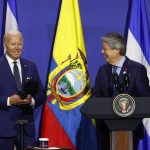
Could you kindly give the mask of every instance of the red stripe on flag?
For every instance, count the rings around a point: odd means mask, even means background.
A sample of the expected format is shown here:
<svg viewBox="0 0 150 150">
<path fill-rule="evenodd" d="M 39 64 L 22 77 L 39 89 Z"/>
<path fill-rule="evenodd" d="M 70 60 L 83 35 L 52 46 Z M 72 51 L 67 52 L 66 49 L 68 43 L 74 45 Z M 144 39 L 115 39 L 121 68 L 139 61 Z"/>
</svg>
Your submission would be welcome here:
<svg viewBox="0 0 150 150">
<path fill-rule="evenodd" d="M 70 150 L 75 150 L 75 149 L 71 141 L 68 136 L 65 132 L 63 128 L 59 122 L 56 117 L 51 110 L 47 103 L 45 103 L 44 108 L 42 121 L 42 125 L 41 136 L 43 138 L 49 138 L 49 147 L 54 147 L 52 146 L 59 147 L 68 147 L 72 149 Z"/>
<path fill-rule="evenodd" d="M 48 99 L 48 103 L 49 102 L 54 99 L 54 96 L 52 94 L 48 97 L 47 101 Z"/>
</svg>

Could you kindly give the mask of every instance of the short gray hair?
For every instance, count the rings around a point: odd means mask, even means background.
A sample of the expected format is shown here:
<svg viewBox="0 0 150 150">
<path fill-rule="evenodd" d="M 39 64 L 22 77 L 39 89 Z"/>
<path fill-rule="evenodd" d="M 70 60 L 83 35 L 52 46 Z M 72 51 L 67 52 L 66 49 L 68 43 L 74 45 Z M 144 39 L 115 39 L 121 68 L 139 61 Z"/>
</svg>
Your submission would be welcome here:
<svg viewBox="0 0 150 150">
<path fill-rule="evenodd" d="M 124 55 L 123 56 L 126 54 L 126 44 L 125 40 L 123 36 L 116 32 L 111 32 L 113 33 L 109 33 L 104 36 L 100 39 L 102 39 L 102 43 L 103 42 L 109 43 L 107 44 L 113 49 L 118 49 L 120 51 L 120 55 Z"/>
</svg>

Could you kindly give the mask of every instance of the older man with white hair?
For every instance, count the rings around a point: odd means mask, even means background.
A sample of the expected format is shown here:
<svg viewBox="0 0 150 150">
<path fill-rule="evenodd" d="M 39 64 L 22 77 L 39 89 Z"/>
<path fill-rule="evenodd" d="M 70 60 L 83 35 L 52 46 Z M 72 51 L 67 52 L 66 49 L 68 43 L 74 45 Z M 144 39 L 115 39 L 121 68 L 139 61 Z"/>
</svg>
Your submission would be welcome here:
<svg viewBox="0 0 150 150">
<path fill-rule="evenodd" d="M 0 59 L 0 149 L 5 150 L 13 150 L 15 145 L 18 150 L 20 150 L 20 130 L 16 123 L 18 119 L 22 120 L 23 119 L 28 121 L 28 124 L 24 128 L 24 147 L 31 146 L 35 145 L 35 130 L 33 117 L 33 113 L 34 109 L 44 101 L 45 93 L 44 89 L 41 82 L 37 68 L 35 64 L 27 60 L 20 57 L 22 53 L 23 47 L 23 37 L 21 32 L 17 31 L 10 31 L 5 33 L 3 42 L 5 53 Z M 29 92 L 24 95 L 24 88 L 29 80 L 37 83 L 38 87 L 35 93 Z"/>
</svg>

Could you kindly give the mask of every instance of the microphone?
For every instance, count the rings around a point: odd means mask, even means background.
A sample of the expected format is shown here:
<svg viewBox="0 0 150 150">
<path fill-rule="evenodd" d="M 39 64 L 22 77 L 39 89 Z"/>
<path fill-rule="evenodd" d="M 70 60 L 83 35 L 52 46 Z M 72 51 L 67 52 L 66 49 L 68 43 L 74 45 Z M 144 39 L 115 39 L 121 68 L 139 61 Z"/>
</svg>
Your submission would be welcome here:
<svg viewBox="0 0 150 150">
<path fill-rule="evenodd" d="M 119 77 L 117 73 L 113 73 L 114 87 L 116 88 L 119 93 L 120 94 L 124 93 L 124 88 L 125 90 L 124 84 L 121 84 L 119 80 Z"/>
<path fill-rule="evenodd" d="M 124 86 L 127 92 L 128 86 L 129 88 L 130 81 L 129 76 L 127 71 L 126 70 L 123 72 L 124 80 Z"/>
<path fill-rule="evenodd" d="M 118 90 L 119 86 L 120 82 L 119 84 L 119 77 L 117 73 L 113 73 L 113 77 L 114 83 L 115 88 Z"/>
</svg>

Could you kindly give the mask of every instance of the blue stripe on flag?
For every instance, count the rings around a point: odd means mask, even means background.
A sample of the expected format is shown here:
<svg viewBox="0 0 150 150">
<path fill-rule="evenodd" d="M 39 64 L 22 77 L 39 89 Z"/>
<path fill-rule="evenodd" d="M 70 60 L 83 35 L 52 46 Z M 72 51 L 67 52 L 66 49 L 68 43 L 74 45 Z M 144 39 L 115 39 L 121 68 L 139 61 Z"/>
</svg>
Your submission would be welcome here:
<svg viewBox="0 0 150 150">
<path fill-rule="evenodd" d="M 143 53 L 146 60 L 149 65 L 145 67 L 147 68 L 149 67 L 150 63 L 150 33 L 149 29 L 147 16 L 146 11 L 146 9 L 145 0 L 132 0 L 131 12 L 130 21 L 129 29 L 134 37 L 136 41 L 139 45 Z M 140 140 L 138 150 L 149 150 L 150 148 L 150 137 L 147 132 L 146 128 L 150 128 L 149 123 L 145 126 L 144 133 L 144 139 L 142 140 Z M 135 54 L 136 56 L 136 53 Z"/>
<path fill-rule="evenodd" d="M 1 35 L 1 39 L 0 43 L 1 41 L 0 46 L 0 58 L 2 56 L 4 51 L 3 48 L 3 37 L 5 32 L 5 28 L 6 16 L 7 2 L 8 1 L 4 1 L 3 6 L 3 11 L 2 22 Z"/>
<path fill-rule="evenodd" d="M 50 72 L 52 72 L 57 66 L 57 65 L 53 57 L 51 59 L 50 68 Z"/>
<path fill-rule="evenodd" d="M 71 140 L 76 149 L 81 150 L 85 150 L 83 149 L 89 150 L 94 149 L 92 150 L 97 150 L 97 141 L 95 140 L 95 136 L 96 132 L 95 128 L 92 124 L 92 122 L 91 120 L 86 118 L 80 113 L 80 109 L 82 105 L 79 106 L 74 109 L 68 111 L 66 110 L 60 110 L 59 105 L 57 102 L 55 105 L 53 105 L 50 103 L 48 104 L 51 109 L 59 121 L 59 122 L 64 129 L 67 134 Z"/>
<path fill-rule="evenodd" d="M 68 111 L 64 110 L 60 110 L 59 105 L 57 102 L 55 105 L 53 105 L 50 103 L 49 102 L 49 106 L 59 121 L 61 125 L 64 129 L 71 140 L 74 146 L 75 144 L 76 146 L 76 134 L 80 125 L 81 115 L 80 111 L 79 110 L 81 106 L 76 107 L 76 109 L 73 109 Z M 69 124 L 70 122 L 70 126 Z"/>
<path fill-rule="evenodd" d="M 130 25 L 129 27 L 133 35 L 137 41 L 140 46 L 147 61 L 150 66 L 150 63 L 150 35 L 147 16 L 146 12 L 145 1 L 146 0 L 133 0 L 132 3 L 130 21 Z"/>
<path fill-rule="evenodd" d="M 7 0 L 10 8 L 13 14 L 17 21 L 18 16 L 17 18 L 17 15 L 16 2 L 16 1 L 17 0 Z"/>
<path fill-rule="evenodd" d="M 144 130 L 144 140 L 140 140 L 138 150 L 150 150 L 150 138 L 145 128 Z"/>
</svg>

